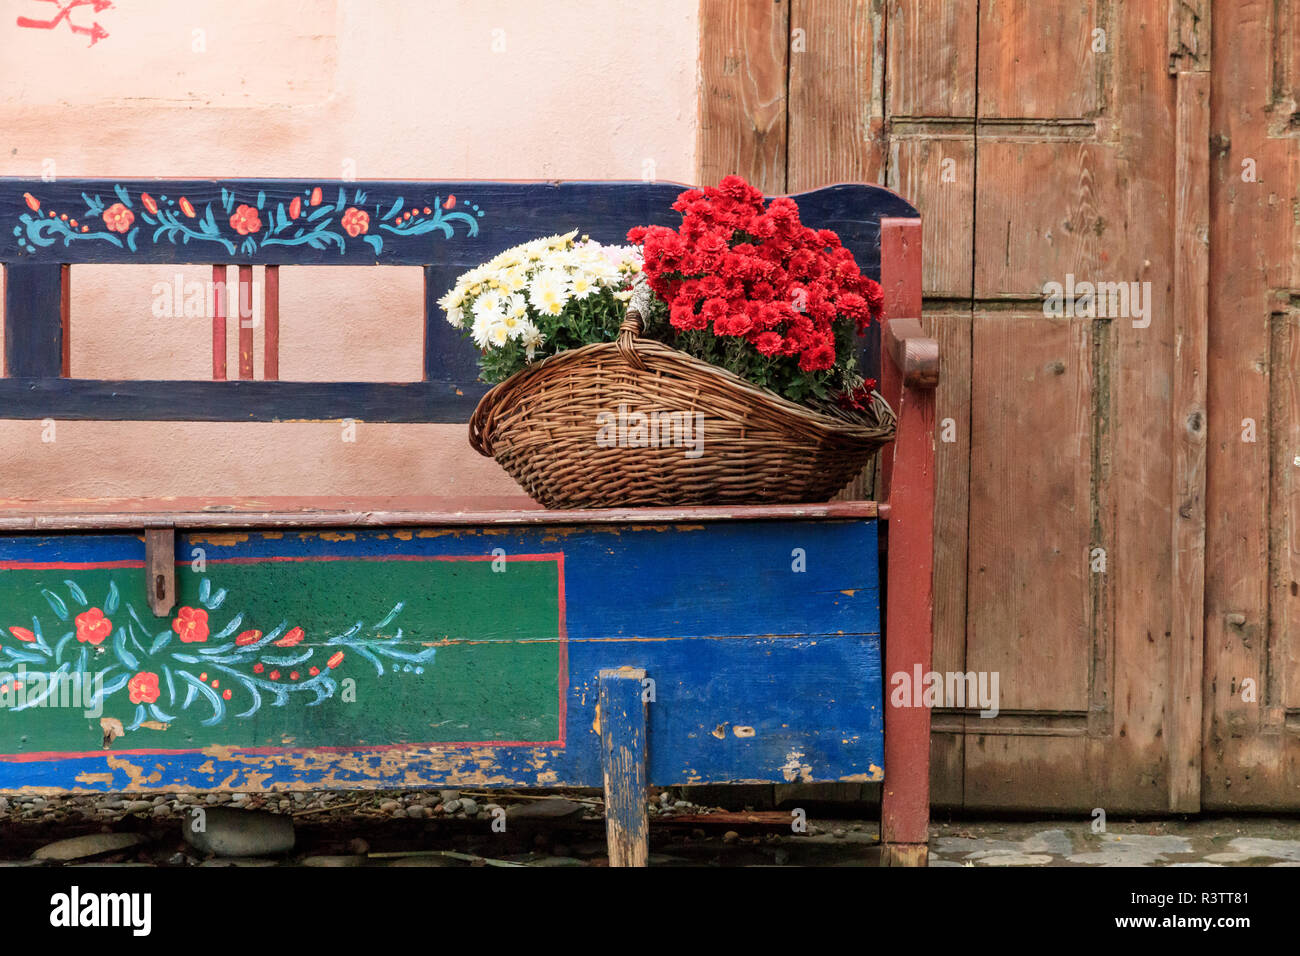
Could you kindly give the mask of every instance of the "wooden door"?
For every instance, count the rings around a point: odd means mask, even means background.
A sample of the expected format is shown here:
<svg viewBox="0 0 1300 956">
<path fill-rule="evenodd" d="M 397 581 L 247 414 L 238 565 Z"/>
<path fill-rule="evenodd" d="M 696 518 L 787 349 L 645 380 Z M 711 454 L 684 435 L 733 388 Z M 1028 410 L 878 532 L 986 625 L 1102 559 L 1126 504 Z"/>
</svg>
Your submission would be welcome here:
<svg viewBox="0 0 1300 956">
<path fill-rule="evenodd" d="M 999 714 L 985 719 L 973 707 L 941 709 L 934 718 L 934 802 L 965 807 L 1127 811 L 1194 810 L 1200 801 L 1206 502 L 1206 352 L 1210 178 L 1209 4 L 1109 0 L 844 0 L 833 2 L 702 2 L 701 180 L 736 170 L 780 193 L 845 179 L 877 178 L 918 205 L 924 221 L 924 324 L 941 342 L 943 370 L 937 405 L 936 671 L 998 674 Z M 1070 290 L 1081 283 L 1137 283 L 1138 301 L 1054 313 L 1044 305 L 1051 282 Z M 1252 328 L 1251 356 L 1268 355 L 1267 308 L 1259 297 Z M 1260 546 L 1266 470 L 1254 484 L 1254 537 L 1239 550 Z M 1209 411 L 1210 440 L 1225 413 Z M 1265 416 L 1268 390 L 1260 388 L 1256 403 Z M 1239 42 L 1242 56 L 1263 38 Z"/>
</svg>

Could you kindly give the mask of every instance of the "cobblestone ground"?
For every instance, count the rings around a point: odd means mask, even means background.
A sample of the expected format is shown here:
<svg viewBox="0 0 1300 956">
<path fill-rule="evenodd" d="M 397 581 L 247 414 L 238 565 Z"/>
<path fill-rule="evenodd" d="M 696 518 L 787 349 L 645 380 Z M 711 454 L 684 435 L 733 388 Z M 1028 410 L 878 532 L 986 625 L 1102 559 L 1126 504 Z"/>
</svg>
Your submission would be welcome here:
<svg viewBox="0 0 1300 956">
<path fill-rule="evenodd" d="M 307 866 L 607 866 L 601 799 L 597 791 L 495 792 L 448 791 L 308 792 L 285 794 L 194 794 L 0 798 L 0 865 Z M 1092 820 L 1035 822 L 936 822 L 931 829 L 931 866 L 1300 866 L 1300 819 L 1240 817 L 1169 821 L 1109 822 L 1104 833 L 1093 832 Z M 731 812 L 691 804 L 672 791 L 657 793 L 651 805 L 652 866 L 875 866 L 878 862 L 878 821 L 809 815 L 803 832 L 793 832 L 790 811 Z M 197 815 L 205 818 L 206 836 L 185 838 Z M 253 812 L 247 814 L 207 813 L 225 807 Z"/>
</svg>

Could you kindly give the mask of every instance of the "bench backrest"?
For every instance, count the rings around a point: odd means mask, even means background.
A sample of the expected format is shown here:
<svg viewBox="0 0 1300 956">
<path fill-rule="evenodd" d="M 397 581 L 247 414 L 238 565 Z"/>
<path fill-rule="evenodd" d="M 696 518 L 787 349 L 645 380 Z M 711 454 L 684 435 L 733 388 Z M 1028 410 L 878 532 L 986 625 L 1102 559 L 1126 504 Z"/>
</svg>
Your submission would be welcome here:
<svg viewBox="0 0 1300 956">
<path fill-rule="evenodd" d="M 670 206 L 685 185 L 663 182 L 326 181 L 322 180 L 31 180 L 0 177 L 0 262 L 6 270 L 5 351 L 7 378 L 0 378 L 0 418 L 124 420 L 244 421 L 357 419 L 396 422 L 465 422 L 487 386 L 477 382 L 475 351 L 446 321 L 436 302 L 462 272 L 515 244 L 576 229 L 598 241 L 623 243 L 629 227 L 644 224 L 678 225 L 680 217 Z M 213 381 L 116 381 L 68 378 L 69 264 L 212 264 L 220 284 L 227 265 L 237 265 L 241 290 L 251 285 L 252 266 L 265 266 L 265 359 L 262 379 L 255 379 L 251 323 L 240 323 L 239 378 L 227 381 L 225 321 L 240 301 L 233 292 L 213 310 Z M 425 322 L 423 380 L 415 383 L 278 381 L 279 265 L 391 265 L 423 268 Z M 837 231 L 866 274 L 879 279 L 881 217 L 917 218 L 914 207 L 882 187 L 846 183 L 796 195 L 804 224 Z M 878 368 L 878 336 L 863 344 L 865 368 Z"/>
</svg>

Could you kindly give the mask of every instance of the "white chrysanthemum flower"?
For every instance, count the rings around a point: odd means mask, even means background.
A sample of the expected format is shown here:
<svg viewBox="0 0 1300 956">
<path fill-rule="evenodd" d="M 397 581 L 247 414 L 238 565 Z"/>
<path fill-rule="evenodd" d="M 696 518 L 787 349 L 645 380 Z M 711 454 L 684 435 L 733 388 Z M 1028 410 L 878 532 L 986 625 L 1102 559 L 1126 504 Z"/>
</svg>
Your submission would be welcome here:
<svg viewBox="0 0 1300 956">
<path fill-rule="evenodd" d="M 559 270 L 544 270 L 533 279 L 528 288 L 528 296 L 531 303 L 538 312 L 550 315 L 559 315 L 570 298 L 567 279 Z"/>
<path fill-rule="evenodd" d="M 471 335 L 474 342 L 480 349 L 486 349 L 491 341 L 493 329 L 499 325 L 500 313 L 492 314 L 476 311 L 471 328 Z"/>
<path fill-rule="evenodd" d="M 525 322 L 519 338 L 526 351 L 526 358 L 528 362 L 533 361 L 536 351 L 545 341 L 545 336 L 530 322 Z"/>
<path fill-rule="evenodd" d="M 581 270 L 571 275 L 569 285 L 573 299 L 584 299 L 597 290 L 599 282 L 599 277 L 593 273 Z"/>
<path fill-rule="evenodd" d="M 510 337 L 510 332 L 503 319 L 492 324 L 488 330 L 488 337 L 491 344 L 499 347 L 505 345 Z"/>
<path fill-rule="evenodd" d="M 464 314 L 462 308 L 455 307 L 447 310 L 447 320 L 453 327 L 459 329 L 464 327 Z"/>
<path fill-rule="evenodd" d="M 488 290 L 478 296 L 474 303 L 474 312 L 476 317 L 480 315 L 489 317 L 499 314 L 503 307 L 503 298 L 496 290 Z"/>
</svg>

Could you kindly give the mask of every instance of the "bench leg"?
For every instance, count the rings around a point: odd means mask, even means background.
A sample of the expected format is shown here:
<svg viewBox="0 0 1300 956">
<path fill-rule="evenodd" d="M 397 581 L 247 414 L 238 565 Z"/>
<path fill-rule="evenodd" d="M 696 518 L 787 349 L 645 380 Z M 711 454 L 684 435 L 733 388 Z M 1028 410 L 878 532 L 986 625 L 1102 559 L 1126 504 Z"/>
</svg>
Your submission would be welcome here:
<svg viewBox="0 0 1300 956">
<path fill-rule="evenodd" d="M 646 715 L 643 693 L 644 670 L 625 667 L 615 670 L 602 670 L 599 675 L 599 723 L 604 784 L 609 862 L 611 867 L 646 866 L 648 861 L 647 764 Z"/>
</svg>

